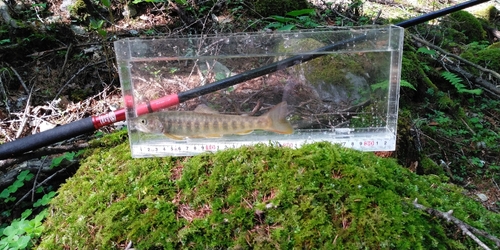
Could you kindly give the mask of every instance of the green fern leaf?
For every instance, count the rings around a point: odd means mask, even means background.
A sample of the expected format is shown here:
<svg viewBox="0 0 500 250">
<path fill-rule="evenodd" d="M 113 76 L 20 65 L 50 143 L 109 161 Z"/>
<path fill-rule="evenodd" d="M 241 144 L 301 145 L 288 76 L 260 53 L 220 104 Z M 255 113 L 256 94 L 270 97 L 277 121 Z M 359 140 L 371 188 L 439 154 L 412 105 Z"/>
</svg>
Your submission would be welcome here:
<svg viewBox="0 0 500 250">
<path fill-rule="evenodd" d="M 441 74 L 441 75 L 453 85 L 456 86 L 460 84 L 463 80 L 460 78 L 455 74 L 451 72 L 447 71 L 446 71 Z"/>
<path fill-rule="evenodd" d="M 372 92 L 378 89 L 384 90 L 384 91 L 388 89 L 389 85 L 389 81 L 387 80 L 371 85 Z M 401 80 L 400 83 L 400 87 L 406 87 L 411 89 L 415 91 L 416 91 L 416 89 L 412 84 L 405 80 Z"/>
<path fill-rule="evenodd" d="M 400 82 L 400 86 L 402 87 L 406 87 L 411 89 L 415 91 L 416 91 L 416 88 L 409 82 L 405 80 L 401 80 Z"/>
<path fill-rule="evenodd" d="M 458 93 L 466 93 L 470 94 L 479 95 L 483 92 L 482 91 L 481 89 L 475 89 L 471 90 L 466 88 L 467 87 L 463 84 L 462 83 L 463 80 L 457 75 L 456 74 L 451 72 L 446 71 L 442 73 L 441 72 L 441 76 L 447 80 L 456 88 Z"/>
<path fill-rule="evenodd" d="M 416 51 L 423 54 L 432 55 L 430 56 L 434 56 L 438 53 L 435 50 L 429 49 L 425 47 L 421 47 Z"/>
</svg>

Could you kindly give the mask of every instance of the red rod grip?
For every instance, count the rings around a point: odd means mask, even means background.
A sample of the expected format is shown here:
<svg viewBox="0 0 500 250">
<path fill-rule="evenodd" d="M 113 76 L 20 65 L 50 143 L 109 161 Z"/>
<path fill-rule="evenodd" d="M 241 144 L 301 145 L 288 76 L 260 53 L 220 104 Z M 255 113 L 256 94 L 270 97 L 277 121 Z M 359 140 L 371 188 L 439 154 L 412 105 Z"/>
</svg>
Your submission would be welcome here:
<svg viewBox="0 0 500 250">
<path fill-rule="evenodd" d="M 92 122 L 94 126 L 95 130 L 105 126 L 112 124 L 119 121 L 124 121 L 126 118 L 126 109 L 120 109 L 115 111 L 97 116 L 92 116 Z"/>
</svg>

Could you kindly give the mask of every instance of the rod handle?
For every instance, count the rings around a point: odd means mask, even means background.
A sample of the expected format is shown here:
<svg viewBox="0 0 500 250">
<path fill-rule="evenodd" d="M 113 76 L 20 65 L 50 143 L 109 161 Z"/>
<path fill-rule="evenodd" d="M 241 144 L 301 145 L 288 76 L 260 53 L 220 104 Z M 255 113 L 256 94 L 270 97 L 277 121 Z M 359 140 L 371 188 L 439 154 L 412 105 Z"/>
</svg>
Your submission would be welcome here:
<svg viewBox="0 0 500 250">
<path fill-rule="evenodd" d="M 76 136 L 95 131 L 96 129 L 93 123 L 92 117 L 88 117 L 83 119 L 53 128 L 49 130 L 17 139 L 11 142 L 0 145 L 0 160 L 16 157 L 26 152 L 34 150 L 58 142 L 72 138 Z"/>
</svg>

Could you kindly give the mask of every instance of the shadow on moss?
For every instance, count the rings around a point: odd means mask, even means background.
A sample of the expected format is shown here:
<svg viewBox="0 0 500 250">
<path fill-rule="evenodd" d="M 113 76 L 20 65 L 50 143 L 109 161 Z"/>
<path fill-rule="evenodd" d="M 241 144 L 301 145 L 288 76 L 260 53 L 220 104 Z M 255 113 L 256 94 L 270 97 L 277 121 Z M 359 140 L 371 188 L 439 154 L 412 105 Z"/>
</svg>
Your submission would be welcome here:
<svg viewBox="0 0 500 250">
<path fill-rule="evenodd" d="M 453 210 L 456 217 L 493 234 L 500 232 L 499 215 L 490 213 L 478 203 L 463 196 L 459 187 L 441 182 L 439 177 L 433 175 L 426 177 L 418 176 L 396 164 L 394 160 L 379 158 L 370 153 L 362 153 L 326 143 L 309 144 L 299 149 L 281 148 L 261 145 L 186 158 L 171 158 L 131 159 L 127 142 L 105 151 L 101 150 L 86 159 L 77 174 L 60 188 L 58 196 L 53 200 L 40 249 L 60 249 L 64 247 L 85 249 L 104 248 L 123 248 L 128 241 L 132 241 L 137 249 L 205 248 L 266 248 L 370 248 L 419 249 L 423 248 L 444 249 L 468 249 L 475 244 L 445 224 L 414 208 L 411 203 L 416 197 L 421 204 L 443 211 Z"/>
</svg>

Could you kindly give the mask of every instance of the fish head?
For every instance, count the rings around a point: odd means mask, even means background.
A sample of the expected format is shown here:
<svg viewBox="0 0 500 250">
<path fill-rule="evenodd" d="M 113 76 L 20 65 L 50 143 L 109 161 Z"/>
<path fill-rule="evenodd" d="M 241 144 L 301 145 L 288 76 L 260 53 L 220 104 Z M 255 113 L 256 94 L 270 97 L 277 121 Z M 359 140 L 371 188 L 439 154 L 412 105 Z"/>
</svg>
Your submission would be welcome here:
<svg viewBox="0 0 500 250">
<path fill-rule="evenodd" d="M 136 118 L 134 123 L 136 129 L 142 132 L 149 133 L 163 133 L 163 125 L 158 117 L 145 115 L 146 116 L 141 116 Z"/>
</svg>

